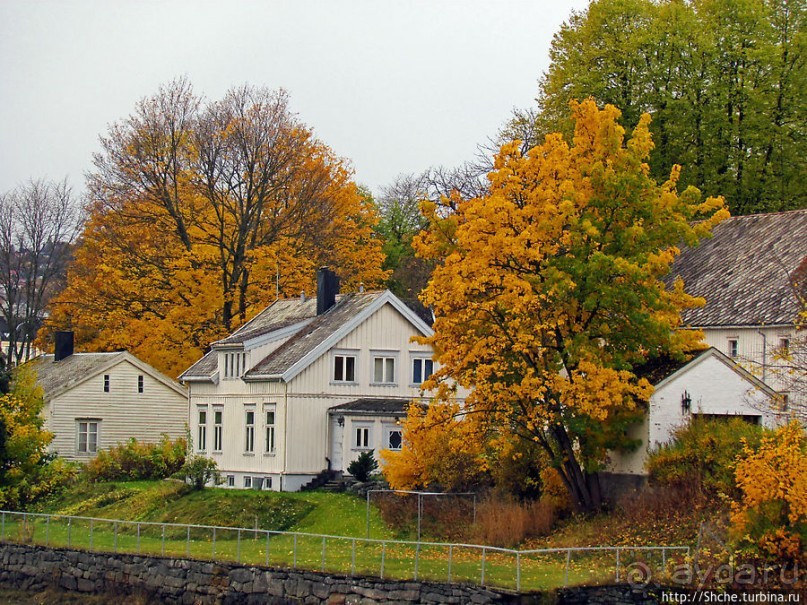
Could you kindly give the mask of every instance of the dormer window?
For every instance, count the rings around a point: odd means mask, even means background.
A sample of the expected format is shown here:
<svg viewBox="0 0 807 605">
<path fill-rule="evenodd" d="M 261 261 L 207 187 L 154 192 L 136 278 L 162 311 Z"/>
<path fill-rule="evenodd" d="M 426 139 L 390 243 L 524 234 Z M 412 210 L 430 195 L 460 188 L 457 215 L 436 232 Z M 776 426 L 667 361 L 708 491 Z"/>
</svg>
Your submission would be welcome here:
<svg viewBox="0 0 807 605">
<path fill-rule="evenodd" d="M 424 356 L 425 357 L 413 357 L 412 362 L 412 380 L 411 384 L 416 385 L 416 386 L 421 384 L 429 378 L 434 373 L 434 363 L 432 359 Z"/>
<path fill-rule="evenodd" d="M 246 371 L 246 352 L 226 352 L 224 355 L 224 379 L 231 379 L 240 378 Z"/>
<path fill-rule="evenodd" d="M 356 354 L 340 354 L 342 353 L 333 355 L 333 382 L 355 382 L 356 378 L 355 374 L 356 362 Z"/>
</svg>

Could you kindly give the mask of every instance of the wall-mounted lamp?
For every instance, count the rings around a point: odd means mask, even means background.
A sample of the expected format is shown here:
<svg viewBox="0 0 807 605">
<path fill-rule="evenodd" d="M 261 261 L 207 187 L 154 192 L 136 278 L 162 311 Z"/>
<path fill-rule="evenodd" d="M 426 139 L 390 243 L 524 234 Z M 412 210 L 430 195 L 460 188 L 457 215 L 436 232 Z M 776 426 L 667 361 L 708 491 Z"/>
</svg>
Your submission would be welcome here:
<svg viewBox="0 0 807 605">
<path fill-rule="evenodd" d="M 343 427 L 345 422 L 345 420 L 344 416 L 338 416 L 337 419 L 337 423 L 339 427 Z"/>
<path fill-rule="evenodd" d="M 685 390 L 681 398 L 681 404 L 682 414 L 686 414 L 690 412 L 691 406 L 691 398 L 688 392 Z"/>
</svg>

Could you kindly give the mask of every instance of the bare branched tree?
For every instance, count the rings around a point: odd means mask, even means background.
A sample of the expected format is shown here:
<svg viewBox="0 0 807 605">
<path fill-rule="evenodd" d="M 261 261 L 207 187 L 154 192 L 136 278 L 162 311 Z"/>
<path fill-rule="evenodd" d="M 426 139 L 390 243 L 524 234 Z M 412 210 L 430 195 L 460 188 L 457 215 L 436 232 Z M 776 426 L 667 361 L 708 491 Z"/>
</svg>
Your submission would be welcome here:
<svg viewBox="0 0 807 605">
<path fill-rule="evenodd" d="M 0 309 L 0 313 L 6 324 L 8 345 L 7 359 L 11 366 L 31 358 L 32 344 L 50 298 L 63 287 L 72 245 L 79 234 L 82 222 L 82 210 L 74 200 L 66 181 L 56 183 L 33 179 L 27 184 L 0 196 Z"/>
</svg>

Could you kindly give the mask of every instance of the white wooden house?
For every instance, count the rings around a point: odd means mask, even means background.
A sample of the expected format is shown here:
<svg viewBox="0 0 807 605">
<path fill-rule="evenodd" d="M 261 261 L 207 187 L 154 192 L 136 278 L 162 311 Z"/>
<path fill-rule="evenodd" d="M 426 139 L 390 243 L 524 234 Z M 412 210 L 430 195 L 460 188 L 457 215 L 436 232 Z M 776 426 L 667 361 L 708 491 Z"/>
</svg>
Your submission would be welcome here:
<svg viewBox="0 0 807 605">
<path fill-rule="evenodd" d="M 337 296 L 338 282 L 330 270 L 319 271 L 317 299 L 279 299 L 230 336 L 212 344 L 210 352 L 180 376 L 190 392 L 190 425 L 194 451 L 214 458 L 229 487 L 296 491 L 324 470 L 342 472 L 363 451 L 401 448 L 401 435 L 399 423 L 410 401 L 424 398 L 419 385 L 434 371 L 431 347 L 413 342 L 413 337 L 431 335 L 430 322 L 388 291 L 358 292 Z"/>
<path fill-rule="evenodd" d="M 785 369 L 781 356 L 797 339 L 807 339 L 805 333 L 797 334 L 795 323 L 800 307 L 793 281 L 797 269 L 807 261 L 807 209 L 793 211 L 733 217 L 715 226 L 712 237 L 701 242 L 697 247 L 684 249 L 673 265 L 672 276 L 682 277 L 687 292 L 705 298 L 706 306 L 681 313 L 684 327 L 703 330 L 706 344 L 719 350 L 779 392 L 783 401 L 789 401 L 792 407 L 807 405 L 804 394 L 793 388 L 795 377 Z"/>
<path fill-rule="evenodd" d="M 43 410 L 45 429 L 55 433 L 50 449 L 62 457 L 72 460 L 86 461 L 95 456 L 98 451 L 135 438 L 140 442 L 157 443 L 165 433 L 173 439 L 185 436 L 187 429 L 188 402 L 186 388 L 127 352 L 99 353 L 73 353 L 72 333 L 57 333 L 56 355 L 43 355 L 28 363 L 37 375 L 37 384 L 43 388 L 45 405 Z"/>
<path fill-rule="evenodd" d="M 686 362 L 669 364 L 654 369 L 649 376 L 655 387 L 644 420 L 630 428 L 629 436 L 642 444 L 633 452 L 611 452 L 605 475 L 606 481 L 614 486 L 611 491 L 623 489 L 627 486 L 639 487 L 647 475 L 646 464 L 649 454 L 660 446 L 670 442 L 675 431 L 686 424 L 692 417 L 722 418 L 739 417 L 751 423 L 769 427 L 776 426 L 780 419 L 776 392 L 713 346 Z"/>
</svg>

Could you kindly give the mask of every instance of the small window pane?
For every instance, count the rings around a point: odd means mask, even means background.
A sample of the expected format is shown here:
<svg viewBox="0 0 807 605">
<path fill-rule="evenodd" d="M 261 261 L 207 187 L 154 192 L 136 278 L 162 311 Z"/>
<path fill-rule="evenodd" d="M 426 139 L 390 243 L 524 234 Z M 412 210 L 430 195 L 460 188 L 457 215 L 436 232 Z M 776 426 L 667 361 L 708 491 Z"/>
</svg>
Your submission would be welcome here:
<svg viewBox="0 0 807 605">
<path fill-rule="evenodd" d="M 387 448 L 391 450 L 400 450 L 402 446 L 402 434 L 401 430 L 390 430 L 389 432 Z"/>
</svg>

